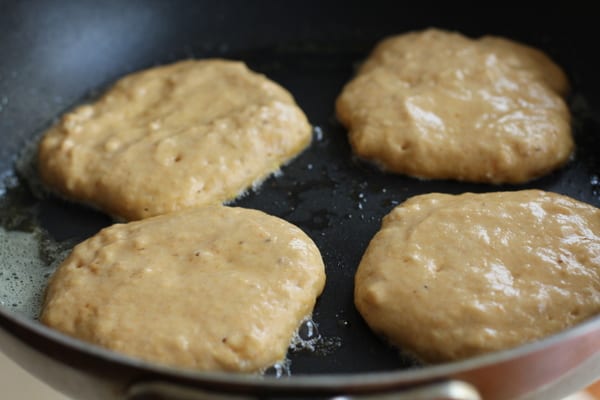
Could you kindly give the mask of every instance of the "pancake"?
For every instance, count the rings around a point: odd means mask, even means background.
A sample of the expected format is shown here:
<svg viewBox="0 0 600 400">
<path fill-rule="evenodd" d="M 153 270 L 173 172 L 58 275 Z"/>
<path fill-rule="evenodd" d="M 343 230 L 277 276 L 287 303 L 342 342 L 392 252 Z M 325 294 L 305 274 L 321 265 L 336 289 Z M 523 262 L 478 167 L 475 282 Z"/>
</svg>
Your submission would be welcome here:
<svg viewBox="0 0 600 400">
<path fill-rule="evenodd" d="M 541 51 L 503 38 L 488 36 L 475 40 L 453 32 L 430 29 L 391 37 L 379 43 L 353 79 L 346 85 L 336 101 L 337 118 L 348 128 L 349 139 L 355 154 L 361 158 L 375 163 L 385 171 L 429 179 L 450 179 L 464 181 L 494 183 L 522 183 L 545 175 L 566 163 L 574 150 L 569 111 L 563 99 L 569 89 L 567 78 L 560 68 Z"/>
<path fill-rule="evenodd" d="M 600 210 L 562 195 L 536 190 L 525 191 L 454 195 L 430 194 L 413 197 L 395 208 L 384 218 L 381 229 L 373 238 L 362 259 L 355 278 L 355 303 L 368 325 L 395 345 L 427 362 L 442 362 L 462 359 L 531 342 L 566 329 L 600 312 Z"/>
<path fill-rule="evenodd" d="M 111 226 L 76 246 L 70 255 L 59 267 L 49 283 L 40 319 L 43 323 L 64 333 L 115 351 L 154 362 L 180 367 L 211 371 L 258 372 L 285 358 L 288 347 L 300 323 L 311 314 L 317 297 L 323 289 L 325 280 L 324 266 L 319 252 L 312 240 L 298 228 L 287 222 L 259 211 L 221 206 L 208 206 Z"/>
<path fill-rule="evenodd" d="M 78 107 L 64 115 L 59 122 L 46 132 L 39 145 L 38 170 L 44 184 L 53 191 L 66 198 L 88 204 L 120 219 L 135 220 L 196 206 L 221 203 L 232 199 L 279 168 L 305 148 L 311 142 L 312 132 L 306 117 L 285 89 L 261 75 L 251 71 L 242 63 L 217 59 L 201 60 L 188 60 L 135 73 L 122 78 L 96 102 Z"/>
</svg>

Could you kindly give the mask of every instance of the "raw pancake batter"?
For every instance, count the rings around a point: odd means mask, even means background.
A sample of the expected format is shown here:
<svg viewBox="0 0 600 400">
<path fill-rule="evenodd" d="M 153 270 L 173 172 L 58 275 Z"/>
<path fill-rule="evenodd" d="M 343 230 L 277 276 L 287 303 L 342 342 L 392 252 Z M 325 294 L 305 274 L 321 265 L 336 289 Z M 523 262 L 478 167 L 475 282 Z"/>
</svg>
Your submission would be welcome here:
<svg viewBox="0 0 600 400">
<path fill-rule="evenodd" d="M 185 61 L 132 74 L 120 80 L 95 103 L 78 107 L 66 115 L 46 133 L 39 146 L 39 172 L 44 183 L 54 191 L 67 198 L 92 205 L 114 216 L 128 220 L 140 219 L 194 206 L 218 203 L 235 198 L 238 194 L 265 177 L 307 146 L 311 139 L 311 128 L 305 116 L 285 89 L 261 75 L 248 70 L 244 63 L 214 59 L 198 61 Z"/>
<path fill-rule="evenodd" d="M 114 225 L 78 245 L 53 276 L 49 285 L 41 318 L 43 323 L 68 334 L 113 350 L 155 362 L 203 370 L 252 372 L 261 370 L 284 358 L 291 340 L 302 320 L 311 314 L 316 298 L 321 292 L 325 283 L 324 267 L 320 254 L 314 243 L 298 228 L 280 219 L 255 210 L 217 206 L 185 210 L 132 223 Z"/>
<path fill-rule="evenodd" d="M 355 278 L 355 303 L 361 314 L 373 330 L 427 362 L 451 361 L 520 345 L 560 331 L 600 312 L 600 210 L 562 195 L 535 190 L 460 195 L 430 194 L 413 197 L 397 207 L 384 218 L 381 229 L 372 240 L 362 259 Z"/>
<path fill-rule="evenodd" d="M 386 39 L 377 46 L 351 82 L 346 85 L 336 103 L 337 117 L 349 129 L 349 138 L 354 151 L 360 157 L 374 162 L 384 170 L 418 177 L 494 183 L 521 183 L 543 175 L 564 164 L 573 150 L 569 111 L 562 98 L 568 91 L 568 82 L 562 70 L 540 51 L 502 38 L 489 37 L 473 40 L 456 33 L 430 29 L 425 31 L 403 34 Z"/>
</svg>

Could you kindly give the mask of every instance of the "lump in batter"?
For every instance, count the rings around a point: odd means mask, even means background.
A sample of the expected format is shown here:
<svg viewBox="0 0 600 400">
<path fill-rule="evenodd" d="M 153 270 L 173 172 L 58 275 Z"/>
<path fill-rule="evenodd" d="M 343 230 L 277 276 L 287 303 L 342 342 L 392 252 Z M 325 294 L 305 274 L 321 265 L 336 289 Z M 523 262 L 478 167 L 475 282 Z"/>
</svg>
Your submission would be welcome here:
<svg viewBox="0 0 600 400">
<path fill-rule="evenodd" d="M 349 139 L 354 151 L 359 157 L 374 162 L 384 170 L 424 178 L 496 183 L 522 183 L 546 174 L 564 164 L 573 150 L 569 111 L 562 97 L 569 91 L 568 81 L 561 69 L 539 50 L 502 38 L 488 36 L 474 40 L 452 32 L 431 29 L 391 37 L 381 42 L 362 66 L 354 79 L 345 86 L 336 103 L 337 118 L 349 129 Z"/>
<path fill-rule="evenodd" d="M 451 361 L 520 345 L 560 331 L 600 312 L 600 210 L 591 206 L 561 195 L 535 190 L 459 195 L 430 194 L 413 197 L 397 207 L 384 218 L 381 229 L 371 241 L 362 259 L 355 278 L 355 304 L 370 327 L 396 345 L 427 362 Z"/>
<path fill-rule="evenodd" d="M 325 278 L 323 262 L 316 246 L 299 228 L 280 219 L 255 210 L 219 206 L 190 209 L 125 224 L 116 224 L 78 245 L 55 273 L 48 287 L 41 319 L 43 323 L 65 333 L 113 350 L 154 362 L 202 370 L 251 372 L 261 370 L 283 359 L 291 340 L 301 321 L 311 313 L 317 297 L 323 289 Z"/>
<path fill-rule="evenodd" d="M 306 117 L 286 90 L 262 75 L 252 72 L 241 62 L 214 59 L 197 61 L 184 61 L 135 73 L 121 79 L 96 102 L 78 107 L 67 114 L 45 134 L 39 146 L 38 163 L 39 173 L 45 185 L 64 197 L 92 205 L 114 216 L 127 220 L 134 220 L 195 206 L 218 203 L 232 199 L 256 182 L 264 178 L 302 150 L 310 143 L 312 132 Z"/>
</svg>

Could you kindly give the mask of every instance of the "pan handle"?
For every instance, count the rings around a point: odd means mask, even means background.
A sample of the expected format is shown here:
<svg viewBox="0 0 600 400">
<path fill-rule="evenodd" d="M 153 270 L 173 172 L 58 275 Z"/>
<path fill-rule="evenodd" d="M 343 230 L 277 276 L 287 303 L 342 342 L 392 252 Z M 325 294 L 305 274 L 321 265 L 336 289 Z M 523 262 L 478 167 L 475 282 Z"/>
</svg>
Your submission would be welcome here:
<svg viewBox="0 0 600 400">
<path fill-rule="evenodd" d="M 281 398 L 285 397 L 302 398 L 301 393 L 293 393 L 293 391 L 283 394 L 264 395 L 256 396 L 246 394 L 217 392 L 174 384 L 170 382 L 155 381 L 153 382 L 140 382 L 133 385 L 129 388 L 126 398 L 128 400 L 254 400 L 272 397 Z M 341 395 L 329 398 L 329 400 L 482 400 L 475 387 L 465 382 L 456 380 L 450 380 L 432 383 L 373 394 L 363 394 Z M 319 396 L 313 397 L 313 392 L 306 397 L 317 398 L 328 398 L 325 396 Z"/>
</svg>

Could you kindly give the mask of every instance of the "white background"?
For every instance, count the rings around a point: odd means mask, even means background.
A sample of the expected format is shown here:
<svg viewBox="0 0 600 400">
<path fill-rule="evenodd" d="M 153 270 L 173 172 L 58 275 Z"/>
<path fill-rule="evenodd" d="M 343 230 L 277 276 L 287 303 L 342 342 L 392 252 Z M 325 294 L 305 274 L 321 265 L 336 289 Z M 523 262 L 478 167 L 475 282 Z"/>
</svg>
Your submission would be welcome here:
<svg viewBox="0 0 600 400">
<path fill-rule="evenodd" d="M 58 393 L 26 372 L 10 360 L 0 351 L 0 398 L 3 400 L 70 400 L 65 396 Z"/>
</svg>

